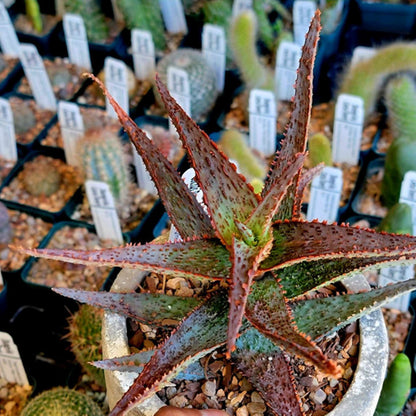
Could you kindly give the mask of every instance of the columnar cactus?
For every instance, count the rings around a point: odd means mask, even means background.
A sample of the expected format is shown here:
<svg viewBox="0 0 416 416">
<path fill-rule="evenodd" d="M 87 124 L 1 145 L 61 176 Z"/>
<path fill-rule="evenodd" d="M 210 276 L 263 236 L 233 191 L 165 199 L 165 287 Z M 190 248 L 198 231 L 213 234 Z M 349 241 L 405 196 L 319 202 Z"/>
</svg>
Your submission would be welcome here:
<svg viewBox="0 0 416 416">
<path fill-rule="evenodd" d="M 26 14 L 29 19 L 32 23 L 34 29 L 36 33 L 41 33 L 43 29 L 43 25 L 42 18 L 40 11 L 39 5 L 37 0 L 25 0 Z"/>
<path fill-rule="evenodd" d="M 322 133 L 317 133 L 308 138 L 308 160 L 310 163 L 311 167 L 317 166 L 318 164 L 323 163 L 327 166 L 332 166 L 332 149 L 331 144 L 327 136 Z"/>
<path fill-rule="evenodd" d="M 45 391 L 29 401 L 29 402 L 23 410 L 20 416 L 58 416 L 104 416 L 104 414 L 96 403 L 85 394 L 66 388 L 57 388 Z"/>
<path fill-rule="evenodd" d="M 378 230 L 397 234 L 413 234 L 413 221 L 412 208 L 408 204 L 402 203 L 397 203 L 391 207 L 386 215 L 378 226 Z"/>
<path fill-rule="evenodd" d="M 316 221 L 308 222 L 300 218 L 302 191 L 309 176 L 302 173 L 310 115 L 313 65 L 320 26 L 317 10 L 306 38 L 299 67 L 293 111 L 281 149 L 271 166 L 261 194 L 257 194 L 218 148 L 174 100 L 158 77 L 157 84 L 162 98 L 187 152 L 203 196 L 204 208 L 200 205 L 179 174 L 111 96 L 107 95 L 153 179 L 172 222 L 182 239 L 171 242 L 156 241 L 146 244 L 91 251 L 21 249 L 27 253 L 46 258 L 70 261 L 76 263 L 139 269 L 174 276 L 181 276 L 220 281 L 219 289 L 204 298 L 183 298 L 161 294 L 88 292 L 66 289 L 55 289 L 58 293 L 123 314 L 143 323 L 160 325 L 165 318 L 180 320 L 180 324 L 157 349 L 128 390 L 111 411 L 110 416 L 123 414 L 167 385 L 183 368 L 219 348 L 226 347 L 226 353 L 264 398 L 274 414 L 303 415 L 302 409 L 286 354 L 293 354 L 316 366 L 323 373 L 337 378 L 341 372 L 336 362 L 326 356 L 314 341 L 371 311 L 398 295 L 416 289 L 415 279 L 366 292 L 319 298 L 302 296 L 318 287 L 327 285 L 359 271 L 393 262 L 416 262 L 416 237 L 383 233 L 372 230 Z M 130 371 L 135 367 L 135 355 L 103 361 L 99 365 L 107 370 Z"/>
</svg>

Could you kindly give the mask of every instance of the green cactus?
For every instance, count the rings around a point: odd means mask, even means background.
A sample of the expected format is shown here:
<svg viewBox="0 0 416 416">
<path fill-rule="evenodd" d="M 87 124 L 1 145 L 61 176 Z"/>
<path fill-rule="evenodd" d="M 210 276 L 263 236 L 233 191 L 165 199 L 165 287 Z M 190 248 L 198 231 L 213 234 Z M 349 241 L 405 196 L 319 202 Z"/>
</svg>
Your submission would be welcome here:
<svg viewBox="0 0 416 416">
<path fill-rule="evenodd" d="M 201 52 L 197 50 L 189 48 L 181 48 L 166 55 L 158 62 L 156 70 L 163 82 L 167 85 L 167 75 L 168 67 L 173 66 L 186 71 L 188 75 L 190 88 L 191 112 L 192 117 L 200 121 L 211 110 L 215 103 L 218 93 L 216 85 L 216 77 L 213 70 Z M 154 86 L 155 95 L 160 104 L 162 104 L 157 88 Z"/>
<path fill-rule="evenodd" d="M 116 0 L 116 3 L 125 20 L 126 25 L 130 30 L 135 29 L 141 29 L 150 31 L 156 50 L 163 51 L 166 47 L 165 28 L 158 1 L 151 0 Z"/>
<path fill-rule="evenodd" d="M 275 87 L 274 82 L 274 73 L 264 65 L 263 65 L 257 52 L 257 21 L 255 13 L 250 10 L 246 10 L 235 17 L 231 23 L 229 36 L 230 46 L 234 60 L 241 74 L 243 81 L 248 89 L 257 88 L 270 90 L 274 92 Z"/>
<path fill-rule="evenodd" d="M 332 150 L 331 143 L 327 136 L 322 133 L 317 133 L 308 138 L 308 159 L 312 168 L 323 162 L 327 166 L 333 166 L 332 155 Z"/>
<path fill-rule="evenodd" d="M 354 65 L 349 65 L 344 73 L 340 76 L 339 93 L 347 93 L 363 97 L 366 117 L 375 110 L 380 97 L 381 90 L 389 76 L 398 72 L 405 71 L 416 71 L 416 46 L 414 42 L 396 42 L 377 50 L 376 54 L 372 57 L 364 61 L 359 62 Z"/>
<path fill-rule="evenodd" d="M 416 85 L 414 79 L 407 74 L 404 74 L 391 79 L 386 88 L 384 100 L 387 108 L 388 116 L 388 121 L 391 126 L 394 136 L 394 140 L 387 150 L 386 154 L 384 175 L 382 185 L 382 198 L 383 202 L 387 207 L 391 207 L 399 200 L 401 184 L 406 172 L 416 170 L 416 121 L 415 117 L 416 111 Z"/>
<path fill-rule="evenodd" d="M 71 345 L 71 349 L 77 360 L 83 368 L 86 373 L 101 387 L 105 387 L 104 371 L 90 364 L 91 361 L 99 360 L 102 358 L 101 343 L 101 327 L 103 311 L 84 304 L 70 317 L 69 324 L 68 339 Z"/>
<path fill-rule="evenodd" d="M 104 416 L 104 414 L 96 403 L 85 394 L 66 388 L 60 387 L 45 391 L 32 399 L 29 402 L 22 411 L 21 416 L 87 416 Z"/>
<path fill-rule="evenodd" d="M 43 24 L 42 17 L 40 11 L 39 5 L 37 0 L 25 0 L 26 14 L 32 23 L 34 29 L 37 33 L 41 33 L 43 29 Z"/>
<path fill-rule="evenodd" d="M 376 411 L 374 416 L 395 416 L 399 414 L 407 400 L 411 386 L 411 374 L 412 370 L 410 361 L 406 354 L 399 352 L 390 365 L 382 389 Z"/>
<path fill-rule="evenodd" d="M 0 247 L 5 246 L 9 243 L 10 243 L 12 236 L 13 233 L 10 221 L 10 217 L 7 209 L 5 205 L 1 202 L 0 203 Z"/>
<path fill-rule="evenodd" d="M 263 181 L 265 179 L 267 171 L 265 163 L 261 163 L 260 158 L 258 158 L 254 155 L 252 150 L 248 145 L 246 136 L 238 130 L 227 130 L 222 133 L 218 142 L 219 147 L 226 155 L 229 159 L 236 162 L 240 171 L 250 182 L 255 179 Z"/>
<path fill-rule="evenodd" d="M 121 139 L 117 134 L 116 129 L 102 128 L 93 128 L 86 131 L 84 135 L 77 142 L 77 164 L 82 171 L 85 179 L 102 181 L 108 184 L 117 206 L 120 207 L 128 200 L 128 191 L 130 180 L 129 169 Z"/>
<path fill-rule="evenodd" d="M 408 204 L 402 203 L 397 203 L 390 208 L 387 214 L 383 219 L 379 225 L 378 228 L 379 231 L 383 231 L 391 233 L 402 234 L 413 234 L 413 229 L 412 208 Z"/>
<path fill-rule="evenodd" d="M 11 105 L 13 116 L 14 127 L 16 135 L 21 135 L 25 133 L 31 129 L 36 126 L 37 122 L 36 118 L 35 113 L 29 101 L 19 101 L 15 106 L 11 100 Z"/>
<path fill-rule="evenodd" d="M 32 160 L 25 163 L 22 170 L 21 175 L 22 182 L 24 187 L 27 192 L 34 196 L 49 196 L 56 192 L 60 187 L 62 178 L 60 173 L 53 164 L 50 163 L 50 158 L 45 156 L 39 156 Z"/>
<path fill-rule="evenodd" d="M 109 29 L 106 18 L 100 8 L 99 2 L 96 0 L 64 0 L 64 8 L 65 12 L 70 13 L 78 14 L 82 17 L 84 22 L 88 40 L 91 42 L 102 43 L 109 37 Z"/>
</svg>

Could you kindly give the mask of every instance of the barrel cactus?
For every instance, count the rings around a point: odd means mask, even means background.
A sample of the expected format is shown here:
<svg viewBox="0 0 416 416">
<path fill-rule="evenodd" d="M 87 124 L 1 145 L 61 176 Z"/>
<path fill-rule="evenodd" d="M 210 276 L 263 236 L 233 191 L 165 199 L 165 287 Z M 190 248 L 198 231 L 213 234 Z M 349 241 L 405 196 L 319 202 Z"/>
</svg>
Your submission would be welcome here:
<svg viewBox="0 0 416 416">
<path fill-rule="evenodd" d="M 18 102 L 11 101 L 11 105 L 13 116 L 14 127 L 16 135 L 21 135 L 25 133 L 31 129 L 36 126 L 37 121 L 36 118 L 35 113 L 29 101 L 25 100 L 23 102 L 19 100 Z"/>
<path fill-rule="evenodd" d="M 159 75 L 162 82 L 167 83 L 167 76 L 168 68 L 171 66 L 184 70 L 188 75 L 190 88 L 191 116 L 197 120 L 203 119 L 212 108 L 214 106 L 218 93 L 216 85 L 216 77 L 214 71 L 209 64 L 201 52 L 197 50 L 189 48 L 180 48 L 166 55 L 158 62 L 156 70 Z M 161 105 L 162 103 L 156 85 L 154 88 L 155 95 Z"/>
<path fill-rule="evenodd" d="M 308 138 L 308 161 L 311 167 L 317 166 L 318 164 L 323 163 L 327 166 L 332 166 L 332 151 L 331 142 L 325 134 L 321 133 L 317 133 Z"/>
<path fill-rule="evenodd" d="M 408 235 L 388 234 L 342 224 L 302 220 L 300 210 L 303 189 L 311 176 L 303 173 L 312 96 L 312 72 L 320 26 L 317 10 L 306 38 L 297 78 L 293 111 L 281 149 L 275 156 L 261 194 L 257 194 L 213 142 L 173 99 L 165 85 L 157 77 L 157 84 L 169 114 L 186 149 L 203 197 L 204 207 L 199 203 L 178 172 L 160 153 L 151 141 L 109 94 L 107 96 L 152 176 L 168 214 L 181 239 L 92 251 L 41 249 L 20 249 L 27 253 L 40 257 L 98 266 L 113 266 L 220 282 L 216 289 L 206 296 L 186 298 L 157 293 L 123 293 L 89 292 L 61 288 L 54 291 L 83 302 L 99 306 L 150 325 L 161 325 L 167 317 L 181 322 L 158 347 L 127 391 L 110 412 L 111 416 L 124 414 L 166 386 L 187 366 L 219 348 L 224 348 L 226 356 L 235 362 L 236 369 L 244 374 L 263 397 L 273 414 L 303 414 L 287 354 L 300 357 L 328 376 L 337 377 L 343 373 L 336 362 L 324 354 L 314 341 L 376 309 L 396 296 L 416 289 L 415 279 L 356 294 L 349 293 L 317 298 L 305 294 L 368 268 L 379 267 L 392 262 L 416 262 L 416 238 Z M 128 371 L 137 370 L 136 354 L 96 363 L 107 370 Z"/>
</svg>

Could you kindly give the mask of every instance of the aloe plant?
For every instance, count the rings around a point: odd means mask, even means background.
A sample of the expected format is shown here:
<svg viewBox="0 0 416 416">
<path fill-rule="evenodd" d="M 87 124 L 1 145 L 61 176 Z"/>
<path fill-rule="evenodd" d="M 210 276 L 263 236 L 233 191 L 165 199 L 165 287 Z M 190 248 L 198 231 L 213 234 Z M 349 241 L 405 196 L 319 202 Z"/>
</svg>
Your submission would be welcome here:
<svg viewBox="0 0 416 416">
<path fill-rule="evenodd" d="M 185 367 L 218 348 L 225 347 L 228 355 L 264 398 L 274 414 L 303 415 L 302 409 L 286 354 L 298 355 L 327 375 L 339 377 L 341 369 L 318 348 L 316 340 L 371 311 L 398 295 L 416 289 L 416 279 L 361 293 L 340 295 L 318 299 L 301 297 L 305 293 L 371 267 L 378 267 L 396 262 L 416 262 L 416 238 L 406 235 L 380 233 L 373 230 L 315 221 L 307 222 L 300 218 L 302 191 L 312 175 L 302 173 L 310 115 L 313 65 L 320 28 L 319 11 L 316 11 L 306 38 L 299 67 L 292 115 L 280 152 L 276 154 L 261 194 L 257 194 L 218 148 L 173 99 L 160 80 L 156 80 L 160 93 L 187 152 L 203 195 L 206 210 L 199 204 L 178 173 L 108 93 L 108 97 L 153 179 L 172 222 L 183 239 L 171 242 L 158 242 L 93 251 L 41 249 L 21 249 L 25 252 L 36 256 L 98 266 L 115 266 L 163 273 L 169 276 L 180 276 L 221 281 L 221 289 L 204 298 L 184 298 L 160 294 L 87 292 L 67 289 L 54 289 L 63 295 L 128 316 L 146 324 L 161 325 L 164 318 L 183 319 L 167 339 L 144 360 L 141 354 L 99 362 L 102 368 L 129 371 L 141 366 L 142 370 L 131 386 L 111 411 L 110 416 L 123 414 L 164 387 Z"/>
</svg>

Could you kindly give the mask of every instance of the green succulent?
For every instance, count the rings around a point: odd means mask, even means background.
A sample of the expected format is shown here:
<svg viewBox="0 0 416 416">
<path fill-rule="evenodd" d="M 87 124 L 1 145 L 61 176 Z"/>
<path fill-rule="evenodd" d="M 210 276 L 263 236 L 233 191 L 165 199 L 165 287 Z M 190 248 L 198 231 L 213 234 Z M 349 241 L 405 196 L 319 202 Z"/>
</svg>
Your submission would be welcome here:
<svg viewBox="0 0 416 416">
<path fill-rule="evenodd" d="M 333 166 L 332 155 L 332 150 L 331 143 L 328 138 L 322 133 L 317 133 L 308 138 L 308 152 L 309 150 L 308 158 L 312 167 L 316 166 L 321 163 L 323 163 L 327 166 Z"/>
<path fill-rule="evenodd" d="M 203 194 L 203 208 L 177 171 L 108 93 L 109 99 L 153 179 L 170 218 L 182 239 L 171 242 L 156 241 L 141 245 L 131 245 L 96 251 L 40 249 L 21 249 L 26 253 L 41 257 L 97 266 L 114 266 L 155 272 L 167 275 L 220 281 L 219 289 L 207 296 L 185 298 L 161 294 L 88 292 L 68 289 L 54 289 L 61 294 L 130 317 L 139 322 L 159 326 L 167 318 L 179 320 L 181 324 L 152 352 L 149 360 L 128 390 L 110 412 L 111 416 L 124 414 L 163 388 L 187 366 L 219 348 L 225 347 L 228 356 L 259 392 L 274 414 L 303 414 L 286 354 L 299 356 L 325 374 L 336 377 L 340 375 L 340 370 L 335 362 L 324 354 L 315 341 L 376 309 L 396 296 L 416 289 L 416 279 L 360 293 L 316 298 L 305 294 L 368 268 L 380 267 L 397 262 L 416 262 L 416 237 L 383 233 L 372 230 L 316 221 L 309 222 L 301 219 L 302 190 L 311 178 L 303 173 L 312 96 L 312 75 L 320 24 L 317 10 L 305 40 L 297 80 L 292 114 L 281 149 L 275 156 L 261 194 L 257 194 L 218 148 L 175 101 L 159 78 L 156 82 L 170 117 L 175 125 L 196 174 L 195 178 Z M 106 370 L 131 371 L 143 366 L 143 357 L 140 353 L 96 363 Z"/>
<path fill-rule="evenodd" d="M 43 23 L 41 14 L 38 1 L 36 0 L 25 0 L 26 14 L 32 23 L 34 29 L 36 33 L 41 33 L 43 29 Z"/>
</svg>

